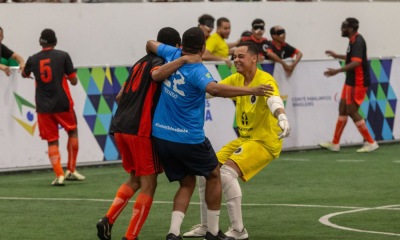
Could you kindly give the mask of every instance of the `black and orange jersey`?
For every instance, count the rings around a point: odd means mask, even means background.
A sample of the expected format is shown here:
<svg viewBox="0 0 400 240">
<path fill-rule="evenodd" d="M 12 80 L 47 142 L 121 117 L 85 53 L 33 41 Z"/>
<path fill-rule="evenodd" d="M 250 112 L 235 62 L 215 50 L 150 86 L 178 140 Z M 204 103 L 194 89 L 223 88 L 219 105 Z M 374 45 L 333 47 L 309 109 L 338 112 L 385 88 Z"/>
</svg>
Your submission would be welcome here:
<svg viewBox="0 0 400 240">
<path fill-rule="evenodd" d="M 295 54 L 296 54 L 299 52 L 298 50 L 287 43 L 283 43 L 279 48 L 274 41 L 270 41 L 270 46 L 272 50 L 276 55 L 282 59 L 289 58 L 293 58 Z"/>
<path fill-rule="evenodd" d="M 151 76 L 152 71 L 164 64 L 164 60 L 156 55 L 151 53 L 139 60 L 132 68 L 124 85 L 124 90 L 117 110 L 111 124 L 110 133 L 122 133 L 148 137 L 150 137 L 152 128 L 152 121 L 157 104 L 160 97 L 161 89 L 161 84 L 154 82 Z"/>
<path fill-rule="evenodd" d="M 28 58 L 23 72 L 24 76 L 29 76 L 33 72 L 36 83 L 36 111 L 39 113 L 58 113 L 68 111 L 73 108 L 73 101 L 70 94 L 67 78 L 71 78 L 76 76 L 72 61 L 68 53 L 63 51 L 57 50 L 53 48 L 46 48 L 38 53 Z"/>
<path fill-rule="evenodd" d="M 359 66 L 354 69 L 347 71 L 346 76 L 346 84 L 350 86 L 354 86 L 369 87 L 371 82 L 370 78 L 369 67 L 369 63 L 367 57 L 367 50 L 366 43 L 364 39 L 360 34 L 357 33 L 350 39 L 346 57 L 346 65 L 353 61 L 357 61 L 361 63 Z"/>
<path fill-rule="evenodd" d="M 272 52 L 272 50 L 270 46 L 272 44 L 265 38 L 260 39 L 262 40 L 257 40 L 253 35 L 251 36 L 246 36 L 241 38 L 241 42 L 245 42 L 247 41 L 252 42 L 257 46 L 259 54 L 265 57 L 265 59 L 269 59 L 267 55 L 267 51 Z"/>
<path fill-rule="evenodd" d="M 0 58 L 4 58 L 7 59 L 11 58 L 11 56 L 12 56 L 14 52 L 4 45 L 0 43 Z"/>
</svg>

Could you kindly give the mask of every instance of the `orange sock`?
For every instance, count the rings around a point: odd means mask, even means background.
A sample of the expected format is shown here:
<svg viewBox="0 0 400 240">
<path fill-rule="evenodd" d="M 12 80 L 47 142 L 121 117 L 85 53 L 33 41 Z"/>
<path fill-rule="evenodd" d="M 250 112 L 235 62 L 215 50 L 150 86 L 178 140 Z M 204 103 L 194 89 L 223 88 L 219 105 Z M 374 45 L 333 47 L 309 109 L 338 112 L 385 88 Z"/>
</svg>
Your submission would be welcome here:
<svg viewBox="0 0 400 240">
<path fill-rule="evenodd" d="M 356 122 L 355 123 L 355 124 L 357 127 L 359 131 L 364 138 L 364 139 L 370 143 L 374 143 L 374 141 L 371 136 L 365 123 L 365 120 L 361 120 Z"/>
<path fill-rule="evenodd" d="M 59 146 L 53 145 L 48 147 L 48 155 L 54 171 L 56 175 L 56 177 L 63 176 L 64 176 L 64 173 L 61 164 L 61 159 L 58 147 Z"/>
<path fill-rule="evenodd" d="M 337 122 L 335 131 L 334 136 L 332 143 L 335 144 L 339 144 L 341 136 L 348 119 L 348 116 L 339 116 Z"/>
<path fill-rule="evenodd" d="M 113 224 L 114 222 L 125 207 L 128 203 L 130 199 L 134 194 L 134 191 L 130 187 L 125 184 L 122 184 L 119 189 L 114 200 L 112 205 L 106 215 L 109 219 L 110 224 Z"/>
<path fill-rule="evenodd" d="M 75 170 L 77 156 L 79 148 L 78 142 L 78 138 L 72 137 L 71 136 L 68 140 L 67 146 L 68 154 L 68 163 L 67 168 L 70 172 L 74 172 Z"/>
<path fill-rule="evenodd" d="M 132 218 L 131 219 L 130 224 L 127 231 L 125 236 L 128 240 L 132 240 L 136 238 L 138 235 L 140 231 L 142 226 L 147 218 L 150 209 L 153 201 L 153 198 L 145 194 L 141 193 L 139 193 L 134 205 Z"/>
</svg>

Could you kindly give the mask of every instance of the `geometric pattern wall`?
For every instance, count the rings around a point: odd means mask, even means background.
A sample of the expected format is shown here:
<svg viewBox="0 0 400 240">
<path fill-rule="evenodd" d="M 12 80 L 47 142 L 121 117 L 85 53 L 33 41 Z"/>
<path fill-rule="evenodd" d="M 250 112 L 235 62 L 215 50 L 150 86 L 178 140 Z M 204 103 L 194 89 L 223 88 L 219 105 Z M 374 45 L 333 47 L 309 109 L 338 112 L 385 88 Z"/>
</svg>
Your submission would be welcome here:
<svg viewBox="0 0 400 240">
<path fill-rule="evenodd" d="M 370 70 L 371 84 L 367 91 L 365 98 L 359 109 L 359 114 L 364 118 L 369 131 L 372 137 L 376 140 L 393 140 L 393 129 L 395 118 L 395 114 L 397 101 L 397 97 L 390 83 L 390 77 L 392 65 L 392 60 L 388 59 L 382 60 L 377 59 L 369 61 L 370 65 Z M 341 61 L 342 68 L 345 64 L 345 61 Z"/>
<path fill-rule="evenodd" d="M 99 67 L 95 68 L 77 68 L 77 74 L 80 82 L 87 94 L 83 115 L 87 123 L 104 154 L 104 160 L 109 160 L 122 159 L 116 144 L 115 139 L 112 135 L 108 134 L 110 129 L 111 120 L 117 109 L 115 98 L 126 80 L 128 76 L 130 68 L 124 67 L 118 67 L 106 68 Z"/>
<path fill-rule="evenodd" d="M 367 91 L 364 101 L 360 107 L 359 112 L 366 122 L 372 137 L 376 140 L 393 140 L 393 130 L 397 100 L 397 98 L 390 83 L 390 76 L 392 64 L 392 60 L 370 60 L 370 67 L 371 85 Z"/>
</svg>

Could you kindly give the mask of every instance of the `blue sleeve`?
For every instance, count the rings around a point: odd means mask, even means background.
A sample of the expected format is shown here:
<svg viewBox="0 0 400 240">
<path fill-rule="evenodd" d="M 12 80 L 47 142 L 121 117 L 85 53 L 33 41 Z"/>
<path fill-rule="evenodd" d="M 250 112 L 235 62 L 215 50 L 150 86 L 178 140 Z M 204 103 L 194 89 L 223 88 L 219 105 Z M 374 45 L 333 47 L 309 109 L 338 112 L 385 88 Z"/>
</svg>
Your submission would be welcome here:
<svg viewBox="0 0 400 240">
<path fill-rule="evenodd" d="M 157 49 L 157 55 L 161 57 L 167 61 L 165 62 L 169 62 L 174 60 L 180 57 L 181 49 L 176 48 L 168 45 L 162 44 L 160 44 Z"/>
<path fill-rule="evenodd" d="M 203 67 L 198 69 L 196 73 L 197 77 L 195 79 L 197 80 L 193 84 L 200 89 L 204 91 L 205 91 L 206 86 L 211 82 L 217 82 L 212 76 L 210 72 L 203 66 Z"/>
</svg>

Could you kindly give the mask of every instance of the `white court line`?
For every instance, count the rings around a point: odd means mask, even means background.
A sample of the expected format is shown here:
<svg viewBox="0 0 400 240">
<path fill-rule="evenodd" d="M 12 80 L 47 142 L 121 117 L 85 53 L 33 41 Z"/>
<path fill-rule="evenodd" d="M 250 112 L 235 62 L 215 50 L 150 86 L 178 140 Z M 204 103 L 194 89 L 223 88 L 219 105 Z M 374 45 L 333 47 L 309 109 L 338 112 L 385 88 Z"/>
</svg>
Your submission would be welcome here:
<svg viewBox="0 0 400 240">
<path fill-rule="evenodd" d="M 278 158 L 278 160 L 291 161 L 309 161 L 309 159 L 303 159 L 289 158 Z"/>
<path fill-rule="evenodd" d="M 111 202 L 114 200 L 112 199 L 96 199 L 74 198 L 34 198 L 14 197 L 0 197 L 0 200 L 27 200 L 31 201 L 32 200 L 53 201 L 84 201 L 105 202 Z M 251 203 L 247 204 L 243 203 L 242 206 L 274 206 L 293 207 L 326 208 L 352 209 L 365 209 L 361 207 L 339 206 L 317 205 L 313 205 L 293 204 L 253 204 Z M 171 204 L 174 202 L 170 201 L 155 201 L 152 203 L 163 204 Z M 191 205 L 198 205 L 201 203 L 197 202 L 190 202 Z M 227 205 L 225 204 L 223 203 L 223 205 Z"/>
<path fill-rule="evenodd" d="M 320 218 L 319 221 L 320 222 L 325 225 L 335 228 L 345 230 L 358 232 L 367 233 L 380 234 L 385 235 L 400 236 L 400 234 L 395 233 L 383 232 L 371 231 L 349 228 L 337 225 L 330 222 L 329 219 L 335 216 L 352 213 L 364 211 L 373 210 L 394 210 L 396 209 L 391 209 L 391 207 L 395 207 L 400 206 L 400 205 L 392 205 L 388 206 L 384 206 L 373 208 L 366 208 L 358 209 L 347 211 L 334 213 L 326 215 Z"/>
<path fill-rule="evenodd" d="M 18 182 L 29 181 L 46 180 L 46 179 L 50 181 L 54 180 L 54 176 L 46 177 L 30 178 L 28 174 L 26 175 L 22 175 L 25 176 L 21 179 L 13 180 L 10 179 L 0 180 L 1 183 L 8 182 Z M 104 173 L 85 173 L 84 176 L 88 176 L 101 175 L 106 174 Z M 120 171 L 109 171 L 105 173 L 107 174 L 122 173 L 126 173 L 122 170 Z M 11 176 L 13 175 L 8 175 Z M 6 176 L 1 176 L 4 177 Z"/>
<path fill-rule="evenodd" d="M 340 160 L 335 160 L 338 162 L 365 162 L 365 160 L 347 160 L 344 159 Z"/>
<path fill-rule="evenodd" d="M 400 163 L 400 160 L 396 160 L 394 161 L 392 162 L 394 163 Z"/>
</svg>

